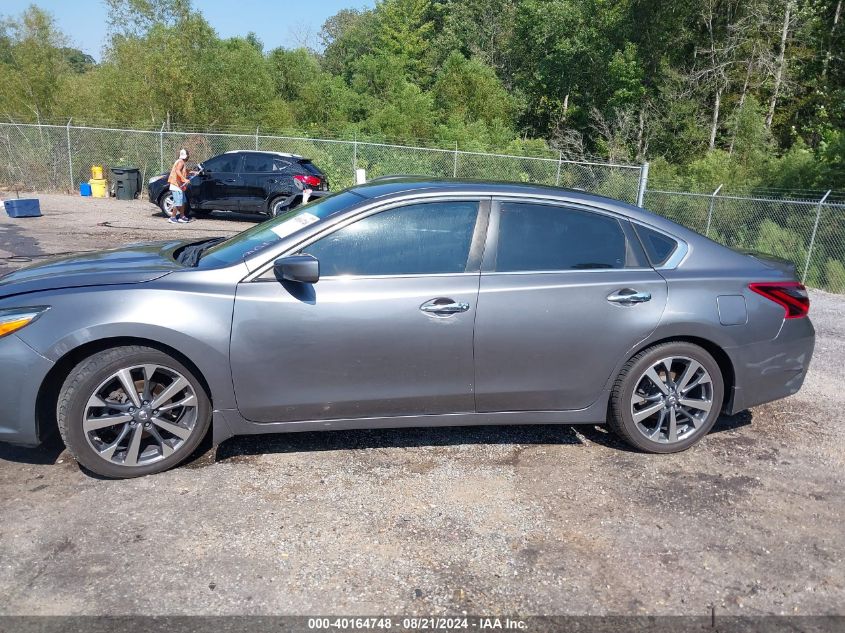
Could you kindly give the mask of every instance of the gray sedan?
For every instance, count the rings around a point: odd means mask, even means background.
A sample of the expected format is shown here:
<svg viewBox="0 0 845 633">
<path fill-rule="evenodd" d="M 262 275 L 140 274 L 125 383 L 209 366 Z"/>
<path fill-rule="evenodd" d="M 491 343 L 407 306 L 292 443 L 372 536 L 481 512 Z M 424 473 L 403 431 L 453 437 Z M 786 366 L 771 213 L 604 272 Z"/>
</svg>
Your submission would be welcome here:
<svg viewBox="0 0 845 633">
<path fill-rule="evenodd" d="M 789 263 L 735 252 L 666 219 L 614 200 L 551 187 L 474 182 L 392 179 L 351 188 L 255 226 L 227 240 L 147 244 L 60 259 L 12 273 L 0 281 L 0 440 L 34 446 L 56 427 L 79 464 L 106 477 L 130 477 L 163 471 L 186 459 L 210 429 L 215 443 L 237 434 L 365 428 L 499 424 L 606 424 L 635 448 L 656 453 L 680 452 L 705 436 L 721 412 L 731 413 L 795 393 L 802 385 L 815 344 L 807 294 Z"/>
</svg>

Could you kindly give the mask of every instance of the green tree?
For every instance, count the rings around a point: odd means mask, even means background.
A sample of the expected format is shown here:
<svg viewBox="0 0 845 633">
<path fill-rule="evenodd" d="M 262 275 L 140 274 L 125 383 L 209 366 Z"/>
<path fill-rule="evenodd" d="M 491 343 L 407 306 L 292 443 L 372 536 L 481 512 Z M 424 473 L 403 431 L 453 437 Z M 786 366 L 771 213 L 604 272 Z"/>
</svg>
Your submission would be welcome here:
<svg viewBox="0 0 845 633">
<path fill-rule="evenodd" d="M 514 100 L 497 77 L 493 69 L 477 59 L 468 60 L 461 53 L 454 51 L 446 60 L 436 76 L 432 90 L 436 107 L 442 113 L 450 118 L 456 116 L 468 122 L 479 121 L 489 124 L 496 120 L 506 123 L 511 122 L 515 109 Z"/>
<path fill-rule="evenodd" d="M 65 53 L 65 37 L 57 30 L 52 16 L 33 4 L 16 20 L 12 20 L 6 25 L 4 42 L 0 49 L 0 107 L 8 113 L 17 112 L 29 119 L 40 120 L 58 113 L 54 112 L 54 106 L 63 78 L 72 71 Z"/>
<path fill-rule="evenodd" d="M 373 52 L 374 48 L 374 40 L 373 35 L 378 29 L 376 13 L 372 10 L 361 11 L 354 9 L 343 9 L 329 19 L 324 23 L 320 33 L 320 38 L 324 47 L 323 64 L 326 71 L 336 75 L 340 75 L 349 80 L 352 74 L 355 62 L 366 54 Z"/>
<path fill-rule="evenodd" d="M 378 28 L 376 37 L 379 47 L 379 51 L 401 62 L 406 78 L 418 84 L 427 82 L 431 68 L 431 55 L 430 42 L 434 27 L 431 17 L 431 0 L 381 0 L 376 9 Z"/>
</svg>

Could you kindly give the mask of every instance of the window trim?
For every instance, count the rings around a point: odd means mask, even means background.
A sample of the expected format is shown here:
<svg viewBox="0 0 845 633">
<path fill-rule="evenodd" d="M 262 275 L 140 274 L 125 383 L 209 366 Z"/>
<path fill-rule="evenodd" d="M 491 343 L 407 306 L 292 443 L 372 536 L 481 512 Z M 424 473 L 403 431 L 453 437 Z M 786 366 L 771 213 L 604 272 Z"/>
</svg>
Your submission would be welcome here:
<svg viewBox="0 0 845 633">
<path fill-rule="evenodd" d="M 399 208 L 421 204 L 448 202 L 478 202 L 478 211 L 468 254 L 466 268 L 463 272 L 441 273 L 410 273 L 387 275 L 321 275 L 320 280 L 336 279 L 349 280 L 374 279 L 392 279 L 430 277 L 476 276 L 480 274 L 484 254 L 490 214 L 491 200 L 490 196 L 470 195 L 452 195 L 448 195 L 419 198 L 410 198 L 385 202 L 368 207 L 353 215 L 342 219 L 318 232 L 307 237 L 271 258 L 243 282 L 262 282 L 269 281 L 278 282 L 273 272 L 274 263 L 277 259 L 302 252 L 315 242 L 358 221 L 379 213 Z"/>
<path fill-rule="evenodd" d="M 582 204 L 563 200 L 522 196 L 518 197 L 493 196 L 490 217 L 488 224 L 488 239 L 481 271 L 485 275 L 565 274 L 602 273 L 617 273 L 623 271 L 641 271 L 654 270 L 649 264 L 645 254 L 640 252 L 642 245 L 638 242 L 634 245 L 630 244 L 631 238 L 624 224 L 631 221 L 627 216 Z M 515 203 L 513 202 L 547 206 L 569 208 L 574 210 L 612 218 L 617 221 L 626 243 L 626 260 L 630 249 L 633 249 L 633 253 L 637 260 L 637 266 L 617 268 L 567 269 L 552 269 L 517 271 L 496 271 L 496 265 L 498 252 L 499 224 L 502 203 Z"/>
</svg>

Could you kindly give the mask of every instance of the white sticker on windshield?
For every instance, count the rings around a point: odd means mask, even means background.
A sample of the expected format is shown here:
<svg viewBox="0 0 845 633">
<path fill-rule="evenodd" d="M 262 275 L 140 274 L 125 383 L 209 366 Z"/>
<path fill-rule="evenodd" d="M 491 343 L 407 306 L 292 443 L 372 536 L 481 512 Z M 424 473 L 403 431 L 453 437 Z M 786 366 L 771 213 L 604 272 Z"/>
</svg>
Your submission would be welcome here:
<svg viewBox="0 0 845 633">
<path fill-rule="evenodd" d="M 271 229 L 279 238 L 284 238 L 303 228 L 304 228 L 318 221 L 321 219 L 310 213 L 305 212 L 293 218 L 282 223 L 277 226 L 271 227 Z"/>
</svg>

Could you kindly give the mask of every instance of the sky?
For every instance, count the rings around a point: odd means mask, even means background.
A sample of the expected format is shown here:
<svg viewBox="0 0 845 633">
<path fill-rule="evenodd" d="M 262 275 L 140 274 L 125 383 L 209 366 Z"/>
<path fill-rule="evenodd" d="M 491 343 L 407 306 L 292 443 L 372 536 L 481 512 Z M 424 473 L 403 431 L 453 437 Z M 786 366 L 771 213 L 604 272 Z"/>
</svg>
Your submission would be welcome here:
<svg viewBox="0 0 845 633">
<path fill-rule="evenodd" d="M 304 40 L 314 47 L 320 45 L 316 37 L 325 20 L 344 8 L 365 8 L 374 6 L 374 0 L 194 0 L 194 7 L 202 12 L 211 25 L 221 37 L 242 36 L 253 30 L 265 46 L 265 50 L 270 50 L 279 46 L 294 47 L 301 45 Z M 0 0 L 0 17 L 17 16 L 32 3 L 53 14 L 59 28 L 69 39 L 72 45 L 100 60 L 102 49 L 106 41 L 107 22 L 105 3 L 101 0 Z"/>
</svg>

